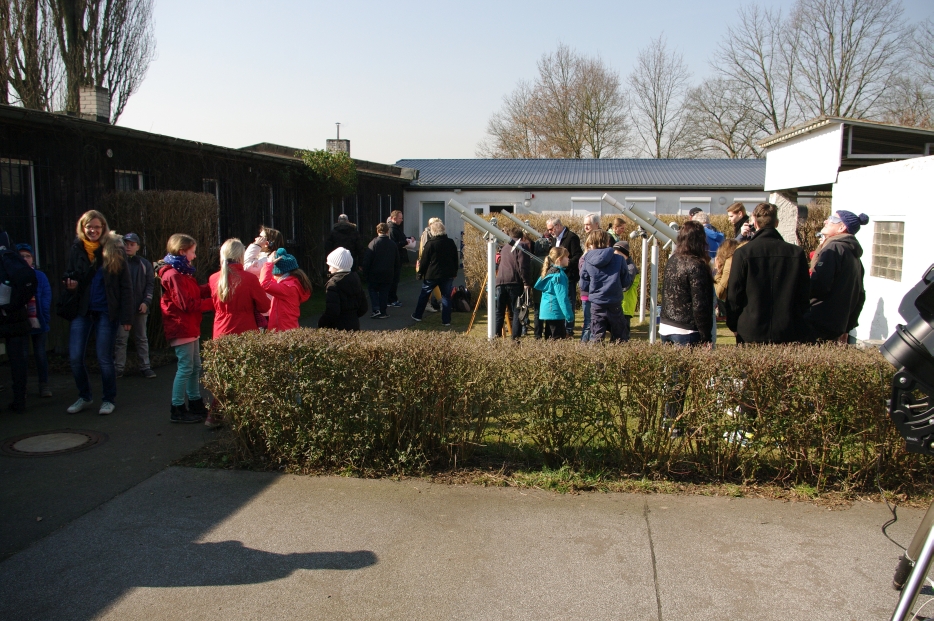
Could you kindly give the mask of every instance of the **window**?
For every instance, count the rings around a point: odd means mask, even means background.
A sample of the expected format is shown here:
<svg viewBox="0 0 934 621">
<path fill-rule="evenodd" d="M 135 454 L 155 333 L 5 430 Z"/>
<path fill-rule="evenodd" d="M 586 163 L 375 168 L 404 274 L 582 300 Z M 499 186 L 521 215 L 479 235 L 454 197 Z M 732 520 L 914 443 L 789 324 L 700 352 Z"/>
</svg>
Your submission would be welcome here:
<svg viewBox="0 0 934 621">
<path fill-rule="evenodd" d="M 13 244 L 27 242 L 33 245 L 36 255 L 36 261 L 39 261 L 35 222 L 36 212 L 33 189 L 33 171 L 31 162 L 27 161 L 0 158 L 0 221 Z"/>
<path fill-rule="evenodd" d="M 115 170 L 115 189 L 118 191 L 138 191 L 144 189 L 143 174 L 138 171 L 133 171 Z"/>
<path fill-rule="evenodd" d="M 901 282 L 904 236 L 904 222 L 886 221 L 875 221 L 872 249 L 872 262 L 870 275 Z"/>
<path fill-rule="evenodd" d="M 636 207 L 640 208 L 650 213 L 656 214 L 656 203 L 657 197 L 653 196 L 628 196 L 624 198 L 625 204 L 634 203 Z"/>
</svg>

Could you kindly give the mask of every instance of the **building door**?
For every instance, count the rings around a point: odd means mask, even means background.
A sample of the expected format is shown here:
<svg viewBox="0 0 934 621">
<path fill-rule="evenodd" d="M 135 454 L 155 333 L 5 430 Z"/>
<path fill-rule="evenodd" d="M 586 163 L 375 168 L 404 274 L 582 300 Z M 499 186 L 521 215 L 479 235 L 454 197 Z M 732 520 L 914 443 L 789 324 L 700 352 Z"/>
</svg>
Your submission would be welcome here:
<svg viewBox="0 0 934 621">
<path fill-rule="evenodd" d="M 419 231 L 423 231 L 428 225 L 428 221 L 432 218 L 438 217 L 444 224 L 445 220 L 445 202 L 423 202 L 421 205 L 421 226 Z"/>
</svg>

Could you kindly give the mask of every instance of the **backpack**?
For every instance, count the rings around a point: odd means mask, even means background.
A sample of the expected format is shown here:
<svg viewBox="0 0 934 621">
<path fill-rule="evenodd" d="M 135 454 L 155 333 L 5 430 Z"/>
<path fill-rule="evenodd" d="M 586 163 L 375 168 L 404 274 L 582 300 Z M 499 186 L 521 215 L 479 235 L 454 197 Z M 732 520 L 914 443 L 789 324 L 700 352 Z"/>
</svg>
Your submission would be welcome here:
<svg viewBox="0 0 934 621">
<path fill-rule="evenodd" d="M 472 300 L 470 292 L 465 285 L 461 285 L 453 289 L 451 297 L 452 310 L 458 312 L 472 312 L 472 307 L 471 302 Z"/>
<path fill-rule="evenodd" d="M 29 332 L 29 328 L 26 305 L 36 295 L 38 283 L 34 269 L 29 266 L 19 253 L 4 247 L 0 247 L 0 326 L 12 327 L 26 321 L 26 328 L 24 334 Z M 10 336 L 18 330 L 0 329 L 0 336 Z"/>
</svg>

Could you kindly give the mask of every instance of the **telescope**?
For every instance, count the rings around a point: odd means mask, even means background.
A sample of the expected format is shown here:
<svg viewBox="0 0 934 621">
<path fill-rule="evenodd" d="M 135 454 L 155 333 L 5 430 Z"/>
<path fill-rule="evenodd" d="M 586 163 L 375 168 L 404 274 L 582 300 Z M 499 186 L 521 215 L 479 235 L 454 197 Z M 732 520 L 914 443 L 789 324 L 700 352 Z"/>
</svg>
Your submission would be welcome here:
<svg viewBox="0 0 934 621">
<path fill-rule="evenodd" d="M 934 394 L 934 265 L 930 265 L 922 279 L 902 299 L 898 311 L 907 323 L 897 325 L 895 331 L 880 348 L 882 355 L 897 369 L 892 381 L 891 397 L 887 404 L 890 418 L 906 442 L 906 449 L 910 452 L 934 455 L 934 406 L 931 401 Z M 904 555 L 900 557 L 893 580 L 893 588 L 902 591 L 895 611 L 891 617 L 892 621 L 904 621 L 908 616 L 927 575 L 934 555 L 934 504 L 928 510 Z"/>
<path fill-rule="evenodd" d="M 649 232 L 649 234 L 659 239 L 666 245 L 676 243 L 677 233 L 669 226 L 647 211 L 631 202 L 628 206 L 620 203 L 606 192 L 601 199 L 609 204 L 638 224 L 643 229 Z"/>
<path fill-rule="evenodd" d="M 502 211 L 501 215 L 505 216 L 512 221 L 523 230 L 537 240 L 544 236 L 541 234 L 526 223 L 523 222 L 512 214 L 506 211 Z"/>
<path fill-rule="evenodd" d="M 448 205 L 459 213 L 460 217 L 471 224 L 476 228 L 486 233 L 503 244 L 510 244 L 511 238 L 498 228 L 492 225 L 466 208 L 455 200 L 450 198 Z"/>
</svg>

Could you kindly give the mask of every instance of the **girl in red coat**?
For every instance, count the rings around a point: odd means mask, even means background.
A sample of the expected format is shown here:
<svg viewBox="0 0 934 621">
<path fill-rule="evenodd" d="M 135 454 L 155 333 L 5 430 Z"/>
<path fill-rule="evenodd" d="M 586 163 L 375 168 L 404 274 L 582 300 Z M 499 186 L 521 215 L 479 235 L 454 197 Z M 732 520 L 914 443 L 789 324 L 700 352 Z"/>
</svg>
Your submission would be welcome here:
<svg viewBox="0 0 934 621">
<path fill-rule="evenodd" d="M 199 347 L 200 329 L 203 311 L 211 310 L 210 289 L 205 285 L 199 285 L 194 276 L 195 269 L 191 263 L 196 257 L 196 241 L 188 235 L 175 234 L 169 237 L 164 265 L 158 271 L 164 291 L 160 301 L 165 335 L 170 345 L 174 347 L 178 362 L 172 393 L 171 423 L 198 423 L 207 415 L 199 386 L 201 363 Z M 187 392 L 188 407 L 184 404 Z"/>
<path fill-rule="evenodd" d="M 272 297 L 267 330 L 283 331 L 299 328 L 300 304 L 309 299 L 312 287 L 309 277 L 299 268 L 295 257 L 287 253 L 284 248 L 279 248 L 272 259 L 266 262 L 262 269 L 261 284 L 264 291 Z"/>
<path fill-rule="evenodd" d="M 256 275 L 244 270 L 243 261 L 245 248 L 239 239 L 228 239 L 222 246 L 220 252 L 220 271 L 210 276 L 210 291 L 215 312 L 213 338 L 218 338 L 225 335 L 236 334 L 258 329 L 256 315 L 269 312 L 270 301 L 260 284 Z"/>
</svg>

